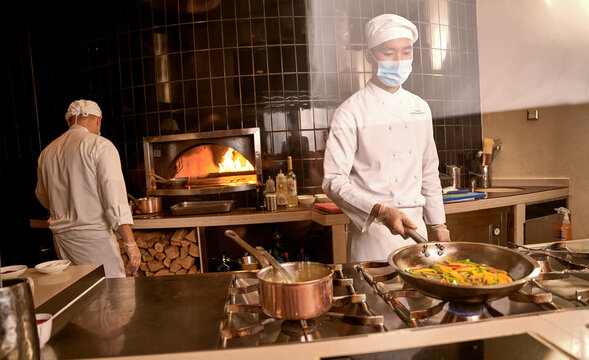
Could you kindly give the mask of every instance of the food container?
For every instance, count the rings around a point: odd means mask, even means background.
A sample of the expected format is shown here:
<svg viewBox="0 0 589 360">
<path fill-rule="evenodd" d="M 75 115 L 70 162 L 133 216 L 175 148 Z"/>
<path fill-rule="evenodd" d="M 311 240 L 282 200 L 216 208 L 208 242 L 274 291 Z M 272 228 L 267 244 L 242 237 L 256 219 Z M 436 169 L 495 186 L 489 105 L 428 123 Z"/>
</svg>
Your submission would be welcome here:
<svg viewBox="0 0 589 360">
<path fill-rule="evenodd" d="M 307 208 L 311 207 L 314 202 L 315 202 L 315 196 L 313 195 L 298 195 L 297 198 L 299 202 L 303 207 L 307 207 Z"/>
<path fill-rule="evenodd" d="M 190 201 L 180 202 L 170 207 L 174 215 L 193 215 L 211 213 L 219 213 L 228 212 L 232 210 L 235 204 L 235 200 L 219 200 L 215 201 Z"/>
<path fill-rule="evenodd" d="M 266 199 L 267 209 L 272 212 L 276 212 L 277 210 L 277 195 L 274 193 L 270 194 L 268 194 L 266 195 Z"/>
<path fill-rule="evenodd" d="M 250 256 L 246 254 L 246 255 L 236 260 L 237 263 L 242 270 L 253 270 L 258 269 L 260 268 L 259 264 L 253 256 Z"/>
</svg>

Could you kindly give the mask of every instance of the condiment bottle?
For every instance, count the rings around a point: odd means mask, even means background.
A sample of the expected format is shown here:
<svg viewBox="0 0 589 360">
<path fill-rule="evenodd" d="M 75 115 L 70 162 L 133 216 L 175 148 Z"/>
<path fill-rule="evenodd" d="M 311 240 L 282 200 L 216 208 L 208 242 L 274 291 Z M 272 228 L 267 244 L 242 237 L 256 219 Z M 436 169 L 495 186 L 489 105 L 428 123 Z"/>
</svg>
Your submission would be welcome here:
<svg viewBox="0 0 589 360">
<path fill-rule="evenodd" d="M 296 176 L 293 170 L 292 161 L 292 157 L 288 155 L 287 160 L 287 167 L 288 171 L 286 175 L 286 194 L 287 206 L 290 207 L 298 206 L 297 189 Z"/>
<path fill-rule="evenodd" d="M 276 179 L 276 181 L 277 205 L 282 206 L 286 206 L 287 204 L 286 191 L 286 178 L 280 169 L 278 176 L 277 174 Z"/>
</svg>

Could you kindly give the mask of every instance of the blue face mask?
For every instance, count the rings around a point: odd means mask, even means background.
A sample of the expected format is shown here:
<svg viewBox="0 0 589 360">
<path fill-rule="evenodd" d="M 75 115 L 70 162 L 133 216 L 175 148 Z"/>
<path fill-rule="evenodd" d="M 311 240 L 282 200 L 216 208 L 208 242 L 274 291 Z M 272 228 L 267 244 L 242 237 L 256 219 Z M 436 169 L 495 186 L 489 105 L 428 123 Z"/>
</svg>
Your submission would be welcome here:
<svg viewBox="0 0 589 360">
<path fill-rule="evenodd" d="M 374 59 L 378 63 L 377 76 L 381 82 L 385 85 L 389 87 L 396 87 L 402 85 L 406 81 L 412 70 L 412 59 L 406 60 L 393 60 L 389 61 L 377 60 L 375 56 L 371 53 Z"/>
</svg>

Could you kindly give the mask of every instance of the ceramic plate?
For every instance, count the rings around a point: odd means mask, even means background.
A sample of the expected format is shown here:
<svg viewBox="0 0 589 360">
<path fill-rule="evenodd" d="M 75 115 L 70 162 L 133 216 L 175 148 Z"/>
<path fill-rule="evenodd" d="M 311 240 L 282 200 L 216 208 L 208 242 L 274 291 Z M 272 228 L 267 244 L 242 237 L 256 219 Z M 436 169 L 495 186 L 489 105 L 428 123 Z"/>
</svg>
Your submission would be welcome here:
<svg viewBox="0 0 589 360">
<path fill-rule="evenodd" d="M 40 272 L 48 274 L 51 274 L 60 272 L 64 270 L 71 264 L 71 260 L 53 260 L 55 261 L 50 261 L 42 263 L 39 264 L 35 266 L 35 269 Z"/>
<path fill-rule="evenodd" d="M 23 265 L 12 265 L 14 266 L 10 266 L 2 267 L 0 271 L 1 271 L 1 275 L 2 279 L 6 279 L 7 280 L 16 278 L 24 273 L 27 268 L 27 266 Z"/>
</svg>

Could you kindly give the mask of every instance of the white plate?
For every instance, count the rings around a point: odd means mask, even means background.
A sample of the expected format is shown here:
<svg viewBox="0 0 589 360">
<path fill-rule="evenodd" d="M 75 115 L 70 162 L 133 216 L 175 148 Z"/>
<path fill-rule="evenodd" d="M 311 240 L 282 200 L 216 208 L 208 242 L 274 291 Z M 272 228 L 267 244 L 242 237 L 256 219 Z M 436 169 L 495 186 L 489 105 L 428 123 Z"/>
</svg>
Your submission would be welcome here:
<svg viewBox="0 0 589 360">
<path fill-rule="evenodd" d="M 51 274 L 60 272 L 64 270 L 71 264 L 71 260 L 53 260 L 55 261 L 50 261 L 42 263 L 39 264 L 35 266 L 35 269 L 40 272 L 48 274 Z"/>
<path fill-rule="evenodd" d="M 2 267 L 0 271 L 2 279 L 7 279 L 5 280 L 14 279 L 23 274 L 27 268 L 27 266 L 25 265 L 12 265 L 14 266 L 10 266 Z"/>
</svg>

